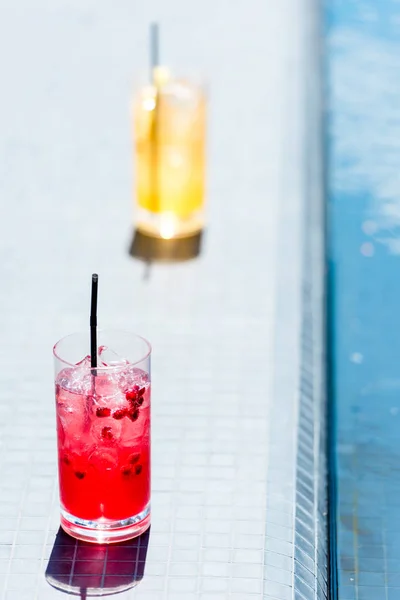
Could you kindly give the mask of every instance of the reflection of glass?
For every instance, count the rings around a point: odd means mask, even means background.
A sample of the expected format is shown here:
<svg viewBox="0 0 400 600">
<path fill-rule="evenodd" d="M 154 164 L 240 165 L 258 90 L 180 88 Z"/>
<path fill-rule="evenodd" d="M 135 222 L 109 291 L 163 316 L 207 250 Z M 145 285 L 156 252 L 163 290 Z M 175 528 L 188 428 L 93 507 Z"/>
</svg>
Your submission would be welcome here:
<svg viewBox="0 0 400 600">
<path fill-rule="evenodd" d="M 202 87 L 184 78 L 171 78 L 166 68 L 158 67 L 154 71 L 154 83 L 141 88 L 135 99 L 134 106 L 134 117 L 136 160 L 136 191 L 138 211 L 137 218 L 137 227 L 143 232 L 167 239 L 193 234 L 202 229 L 204 216 L 205 176 L 205 142 L 206 102 Z"/>
<path fill-rule="evenodd" d="M 52 586 L 66 593 L 78 596 L 82 599 L 92 596 L 106 596 L 127 590 L 139 584 L 144 575 L 147 551 L 149 542 L 149 530 L 133 540 L 116 544 L 112 546 L 102 545 L 95 545 L 73 539 L 60 529 L 57 535 L 47 567 L 45 576 L 48 583 Z"/>
<path fill-rule="evenodd" d="M 90 356 L 84 357 L 88 347 L 88 333 L 70 335 L 59 341 L 54 347 L 60 495 L 61 511 L 61 525 L 66 532 L 79 539 L 101 543 L 126 540 L 140 534 L 150 526 L 150 346 L 144 339 L 124 331 L 106 331 L 98 330 L 98 367 L 91 369 Z"/>
</svg>

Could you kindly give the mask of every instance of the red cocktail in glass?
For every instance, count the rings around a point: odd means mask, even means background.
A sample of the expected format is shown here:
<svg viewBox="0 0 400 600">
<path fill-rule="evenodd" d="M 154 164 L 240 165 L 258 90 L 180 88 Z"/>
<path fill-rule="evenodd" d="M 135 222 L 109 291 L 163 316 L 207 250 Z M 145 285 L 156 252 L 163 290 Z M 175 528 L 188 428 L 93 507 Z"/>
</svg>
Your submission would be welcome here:
<svg viewBox="0 0 400 600">
<path fill-rule="evenodd" d="M 91 368 L 90 355 L 77 362 L 73 361 L 87 342 L 85 333 L 68 336 L 56 344 L 54 351 L 56 370 L 56 401 L 61 519 L 62 528 L 75 537 L 100 543 L 125 540 L 140 534 L 150 525 L 150 345 L 143 339 L 130 333 L 98 331 L 99 341 L 97 368 Z"/>
</svg>

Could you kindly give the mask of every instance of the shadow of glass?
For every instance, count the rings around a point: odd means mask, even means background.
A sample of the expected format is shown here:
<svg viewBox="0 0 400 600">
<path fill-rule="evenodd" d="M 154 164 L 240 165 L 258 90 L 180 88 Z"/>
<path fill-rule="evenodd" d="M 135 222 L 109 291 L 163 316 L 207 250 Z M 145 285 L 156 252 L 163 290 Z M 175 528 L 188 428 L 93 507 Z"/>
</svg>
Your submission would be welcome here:
<svg viewBox="0 0 400 600">
<path fill-rule="evenodd" d="M 180 262 L 193 259 L 200 255 L 201 251 L 202 235 L 202 231 L 189 237 L 172 239 L 161 239 L 148 236 L 135 229 L 129 253 L 133 257 L 148 263 L 155 262 Z"/>
<path fill-rule="evenodd" d="M 57 534 L 45 575 L 47 582 L 52 586 L 66 593 L 78 596 L 82 599 L 92 596 L 105 596 L 121 592 L 134 587 L 143 579 L 150 533 L 150 529 L 140 536 L 126 542 L 108 545 L 100 545 L 79 541 L 69 536 L 60 528 Z"/>
</svg>

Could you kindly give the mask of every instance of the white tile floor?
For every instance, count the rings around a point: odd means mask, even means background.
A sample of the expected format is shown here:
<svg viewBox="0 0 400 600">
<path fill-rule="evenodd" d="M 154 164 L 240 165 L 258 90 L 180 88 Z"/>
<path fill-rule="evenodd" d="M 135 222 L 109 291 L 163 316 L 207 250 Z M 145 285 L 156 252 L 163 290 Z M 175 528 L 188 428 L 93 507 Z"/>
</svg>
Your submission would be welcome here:
<svg viewBox="0 0 400 600">
<path fill-rule="evenodd" d="M 51 346 L 59 337 L 88 325 L 90 273 L 100 273 L 99 326 L 120 326 L 140 332 L 153 342 L 153 432 L 154 436 L 153 521 L 145 578 L 137 589 L 119 597 L 145 599 L 293 598 L 296 432 L 299 393 L 304 221 L 309 182 L 307 175 L 310 139 L 318 138 L 318 126 L 308 126 L 314 100 L 316 70 L 308 60 L 315 8 L 304 0 L 187 2 L 180 0 L 108 3 L 103 0 L 4 1 L 0 9 L 0 195 L 3 205 L 0 227 L 0 317 L 2 375 L 0 381 L 0 514 L 6 521 L 0 529 L 0 555 L 4 573 L 0 570 L 0 597 L 39 600 L 62 596 L 45 582 L 44 573 L 58 525 Z M 209 86 L 208 195 L 209 224 L 199 259 L 176 265 L 152 265 L 145 280 L 145 266 L 127 255 L 132 233 L 132 154 L 129 103 L 136 76 L 147 70 L 147 26 L 156 18 L 162 27 L 161 54 L 170 65 L 203 73 Z"/>
</svg>

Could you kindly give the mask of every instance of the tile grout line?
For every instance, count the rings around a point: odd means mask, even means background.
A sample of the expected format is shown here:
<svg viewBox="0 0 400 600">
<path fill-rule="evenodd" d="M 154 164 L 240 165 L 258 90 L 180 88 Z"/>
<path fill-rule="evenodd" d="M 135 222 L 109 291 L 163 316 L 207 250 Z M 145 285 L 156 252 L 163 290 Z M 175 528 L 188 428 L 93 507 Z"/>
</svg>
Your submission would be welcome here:
<svg viewBox="0 0 400 600">
<path fill-rule="evenodd" d="M 29 485 L 29 480 L 26 480 L 21 497 L 18 514 L 17 523 L 16 529 L 14 533 L 12 545 L 9 559 L 7 571 L 4 584 L 4 588 L 2 598 L 5 600 L 7 592 L 7 587 L 9 579 L 13 557 L 15 551 L 16 543 L 17 538 L 20 531 L 19 527 L 22 515 L 22 510 L 26 500 L 27 492 Z M 33 458 L 31 454 L 30 467 L 33 462 Z"/>
<path fill-rule="evenodd" d="M 55 478 L 53 486 L 51 505 L 50 513 L 48 518 L 46 531 L 46 535 L 45 539 L 43 543 L 42 555 L 40 563 L 41 573 L 42 573 L 45 560 L 45 554 L 48 543 L 50 531 L 50 526 L 52 518 L 52 512 L 58 490 L 58 483 L 57 478 Z M 35 599 L 38 600 L 38 590 L 37 588 Z"/>
</svg>

